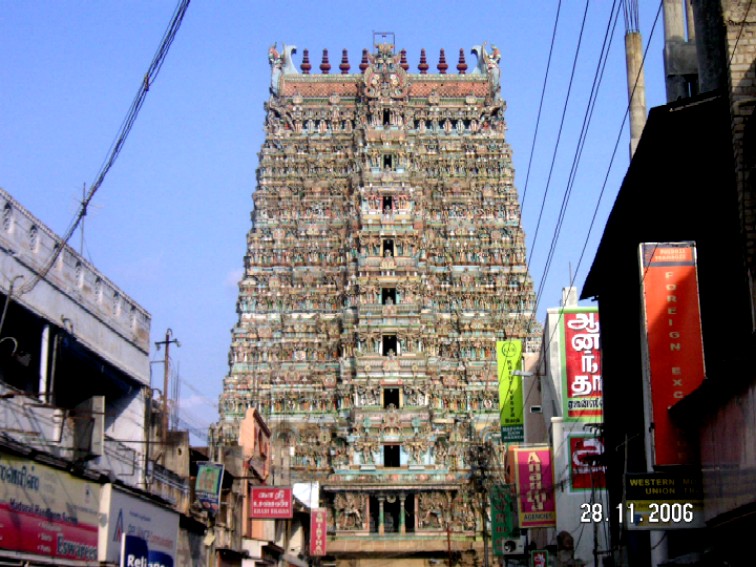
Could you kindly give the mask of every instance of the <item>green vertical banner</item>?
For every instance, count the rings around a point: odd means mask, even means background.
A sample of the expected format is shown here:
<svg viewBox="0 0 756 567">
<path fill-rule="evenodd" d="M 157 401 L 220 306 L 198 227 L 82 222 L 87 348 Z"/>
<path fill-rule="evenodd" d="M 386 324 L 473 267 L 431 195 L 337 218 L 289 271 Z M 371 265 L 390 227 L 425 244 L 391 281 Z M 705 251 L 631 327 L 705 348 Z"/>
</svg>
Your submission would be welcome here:
<svg viewBox="0 0 756 567">
<path fill-rule="evenodd" d="M 502 443 L 517 443 L 524 442 L 524 427 L 522 377 L 512 375 L 513 371 L 522 369 L 522 344 L 521 340 L 497 341 L 496 346 L 499 395 L 499 406 Z"/>
<path fill-rule="evenodd" d="M 514 491 L 514 485 L 497 485 L 492 486 L 489 492 L 490 496 L 492 539 L 494 554 L 498 556 L 503 555 L 503 544 L 505 540 L 518 536 L 515 521 L 517 513 L 515 508 Z"/>
</svg>

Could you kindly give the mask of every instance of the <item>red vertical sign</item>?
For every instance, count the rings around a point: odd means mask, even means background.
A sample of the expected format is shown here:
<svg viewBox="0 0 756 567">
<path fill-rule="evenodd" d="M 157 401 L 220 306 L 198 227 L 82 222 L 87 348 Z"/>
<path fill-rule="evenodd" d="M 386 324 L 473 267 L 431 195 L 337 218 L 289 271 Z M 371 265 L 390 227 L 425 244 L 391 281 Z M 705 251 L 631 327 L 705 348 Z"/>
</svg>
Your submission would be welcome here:
<svg viewBox="0 0 756 567">
<path fill-rule="evenodd" d="M 517 447 L 513 448 L 515 467 L 518 509 L 521 528 L 542 527 L 554 527 L 556 523 L 556 506 L 553 481 L 553 467 L 551 461 L 551 451 L 547 445 L 537 447 Z"/>
<path fill-rule="evenodd" d="M 603 414 L 603 396 L 600 352 L 599 313 L 594 309 L 581 312 L 564 311 L 563 316 L 563 330 L 565 391 L 563 397 L 565 401 L 564 417 L 569 420 L 579 420 L 600 421 Z"/>
<path fill-rule="evenodd" d="M 702 384 L 705 374 L 694 243 L 689 242 L 656 244 L 646 243 L 641 245 L 642 282 L 647 348 L 649 380 L 650 384 L 654 442 L 654 465 L 690 464 L 693 460 L 691 445 L 687 442 L 686 435 L 673 424 L 667 410 Z"/>
<path fill-rule="evenodd" d="M 570 471 L 570 486 L 572 490 L 587 490 L 602 489 L 606 488 L 605 467 L 599 462 L 604 453 L 604 445 L 601 437 L 578 435 L 572 435 L 568 437 L 569 445 Z"/>
<path fill-rule="evenodd" d="M 327 509 L 321 508 L 315 508 L 311 510 L 310 521 L 310 556 L 322 556 L 326 555 L 327 529 Z"/>
</svg>

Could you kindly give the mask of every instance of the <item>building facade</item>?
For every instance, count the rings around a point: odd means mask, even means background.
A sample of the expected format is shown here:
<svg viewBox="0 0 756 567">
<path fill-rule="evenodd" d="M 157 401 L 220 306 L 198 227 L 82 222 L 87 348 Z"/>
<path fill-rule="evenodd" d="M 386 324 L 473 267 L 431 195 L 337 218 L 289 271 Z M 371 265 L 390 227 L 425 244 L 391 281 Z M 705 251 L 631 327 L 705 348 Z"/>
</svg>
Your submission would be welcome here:
<svg viewBox="0 0 756 567">
<path fill-rule="evenodd" d="M 7 565 L 63 566 L 118 565 L 124 552 L 123 533 L 133 535 L 143 542 L 141 550 L 154 563 L 192 565 L 190 545 L 201 528 L 179 521 L 189 505 L 187 480 L 160 465 L 144 449 L 148 447 L 146 403 L 150 384 L 149 348 L 150 314 L 57 236 L 10 195 L 0 189 L 0 275 L 0 431 L 0 563 Z"/>
<path fill-rule="evenodd" d="M 405 564 L 436 558 L 480 559 L 484 542 L 481 493 L 471 481 L 471 448 L 500 437 L 495 343 L 505 338 L 523 339 L 526 352 L 538 352 L 540 332 L 533 316 L 535 296 L 526 265 L 525 247 L 499 83 L 499 54 L 496 47 L 474 46 L 477 63 L 468 66 L 462 49 L 453 75 L 442 49 L 435 74 L 430 74 L 424 49 L 416 72 L 411 74 L 405 52 L 396 52 L 392 42 L 376 42 L 353 73 L 345 50 L 335 75 L 324 50 L 319 74 L 312 74 L 308 50 L 304 50 L 299 71 L 293 62 L 294 47 L 270 48 L 271 81 L 252 217 L 229 358 L 230 368 L 221 397 L 221 419 L 213 436 L 234 445 L 247 407 L 257 407 L 271 429 L 273 448 L 271 483 L 317 481 L 329 516 L 327 555 L 336 561 L 402 558 Z"/>
<path fill-rule="evenodd" d="M 666 524 L 610 517 L 611 541 L 621 565 L 744 565 L 753 563 L 753 553 L 745 543 L 756 528 L 756 452 L 756 400 L 754 268 L 754 130 L 756 123 L 756 10 L 747 0 L 698 1 L 664 0 L 668 104 L 651 109 L 640 142 L 614 204 L 581 296 L 597 298 L 600 310 L 605 413 L 604 436 L 610 509 L 644 499 L 653 509 L 686 510 L 690 513 Z M 674 487 L 663 494 L 651 492 L 645 499 L 630 494 L 636 480 Z M 678 256 L 666 262 L 657 259 L 671 251 Z M 661 351 L 671 363 L 658 368 Z M 657 297 L 664 297 L 656 311 L 649 308 Z M 695 366 L 683 366 L 689 360 L 697 360 Z M 684 286 L 684 273 L 693 285 Z"/>
</svg>

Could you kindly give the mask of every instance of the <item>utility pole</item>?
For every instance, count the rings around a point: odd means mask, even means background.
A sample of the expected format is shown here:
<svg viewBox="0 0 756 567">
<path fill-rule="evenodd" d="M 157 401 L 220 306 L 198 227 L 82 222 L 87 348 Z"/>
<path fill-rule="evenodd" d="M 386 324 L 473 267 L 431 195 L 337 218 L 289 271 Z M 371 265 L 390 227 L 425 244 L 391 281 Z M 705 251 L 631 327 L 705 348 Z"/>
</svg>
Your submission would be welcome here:
<svg viewBox="0 0 756 567">
<path fill-rule="evenodd" d="M 169 327 L 166 332 L 164 341 L 155 342 L 156 347 L 159 352 L 161 345 L 165 345 L 164 366 L 164 372 L 163 395 L 162 405 L 161 428 L 161 439 L 165 447 L 168 440 L 168 389 L 170 364 L 169 349 L 171 343 L 175 343 L 177 347 L 181 346 L 179 340 L 171 338 L 173 334 Z"/>
</svg>

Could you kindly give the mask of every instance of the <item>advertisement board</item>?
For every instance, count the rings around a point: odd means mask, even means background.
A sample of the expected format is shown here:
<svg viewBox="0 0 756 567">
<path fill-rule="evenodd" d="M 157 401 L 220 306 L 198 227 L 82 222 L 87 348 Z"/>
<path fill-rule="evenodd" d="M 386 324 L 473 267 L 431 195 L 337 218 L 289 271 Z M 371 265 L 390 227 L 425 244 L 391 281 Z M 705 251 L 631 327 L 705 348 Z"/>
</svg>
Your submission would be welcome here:
<svg viewBox="0 0 756 567">
<path fill-rule="evenodd" d="M 0 455 L 0 547 L 7 550 L 42 555 L 53 558 L 96 562 L 97 556 L 100 485 L 73 477 L 67 473 L 30 460 L 8 455 Z"/>
<path fill-rule="evenodd" d="M 121 491 L 111 484 L 107 484 L 102 487 L 102 496 L 100 504 L 100 511 L 105 522 L 99 534 L 99 561 L 117 564 L 122 554 L 123 534 L 143 539 L 147 544 L 150 561 L 156 561 L 160 557 L 159 565 L 167 567 L 175 562 L 179 522 L 179 515 L 173 510 L 161 507 L 148 501 Z"/>
<path fill-rule="evenodd" d="M 312 508 L 310 518 L 310 556 L 316 557 L 326 555 L 327 536 L 327 509 L 323 508 Z"/>
<path fill-rule="evenodd" d="M 705 374 L 697 278 L 695 245 L 691 242 L 673 243 L 644 243 L 640 245 L 640 254 L 646 361 L 644 370 L 651 405 L 650 416 L 652 423 L 652 457 L 655 465 L 691 464 L 696 461 L 691 442 L 686 434 L 671 421 L 667 410 L 702 384 Z"/>
<path fill-rule="evenodd" d="M 214 513 L 218 511 L 220 504 L 220 495 L 225 465 L 206 461 L 197 463 L 197 475 L 195 485 L 195 497 L 201 503 L 203 508 Z"/>
<path fill-rule="evenodd" d="M 604 454 L 604 445 L 601 437 L 582 435 L 568 435 L 568 445 L 570 468 L 570 491 L 580 491 L 606 488 L 605 466 L 598 462 Z"/>
<path fill-rule="evenodd" d="M 494 484 L 489 492 L 490 496 L 490 503 L 491 529 L 494 554 L 498 556 L 503 555 L 504 541 L 515 536 L 517 531 L 514 520 L 516 513 L 514 499 L 514 485 L 508 485 Z"/>
<path fill-rule="evenodd" d="M 497 341 L 496 346 L 499 395 L 499 408 L 502 443 L 518 443 L 524 441 L 524 426 L 522 376 L 511 374 L 516 370 L 522 370 L 522 342 L 518 340 L 508 340 L 506 341 Z"/>
<path fill-rule="evenodd" d="M 553 471 L 550 447 L 546 446 L 534 446 L 530 447 L 514 447 L 513 451 L 519 520 L 519 528 L 552 527 L 556 526 L 556 504 L 554 492 Z"/>
<path fill-rule="evenodd" d="M 250 502 L 249 517 L 255 519 L 289 519 L 293 517 L 293 506 L 292 491 L 291 487 L 262 487 L 256 486 L 250 488 Z"/>
<path fill-rule="evenodd" d="M 549 563 L 549 555 L 547 550 L 532 550 L 530 553 L 530 567 L 548 567 Z"/>
<path fill-rule="evenodd" d="M 603 417 L 603 394 L 600 350 L 599 315 L 597 308 L 581 308 L 577 310 L 563 310 L 562 315 L 561 332 L 563 389 L 564 419 L 568 421 L 601 421 Z"/>
<path fill-rule="evenodd" d="M 658 530 L 704 528 L 703 486 L 700 471 L 690 470 L 671 471 L 648 473 L 627 473 L 625 477 L 625 508 L 627 528 L 633 530 Z"/>
</svg>

